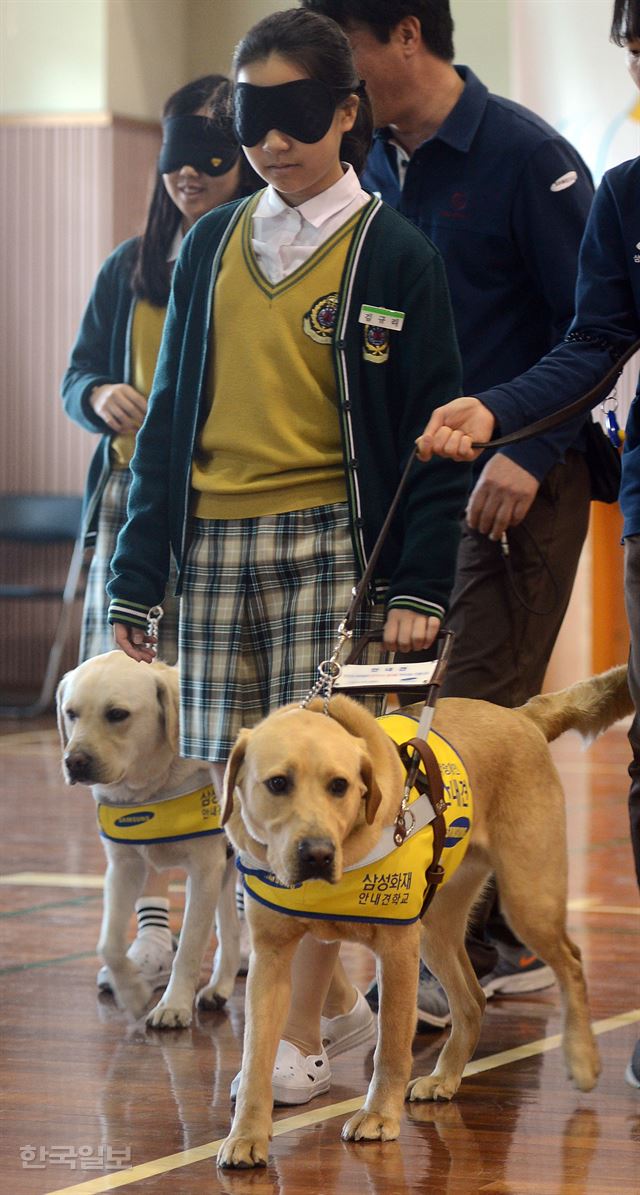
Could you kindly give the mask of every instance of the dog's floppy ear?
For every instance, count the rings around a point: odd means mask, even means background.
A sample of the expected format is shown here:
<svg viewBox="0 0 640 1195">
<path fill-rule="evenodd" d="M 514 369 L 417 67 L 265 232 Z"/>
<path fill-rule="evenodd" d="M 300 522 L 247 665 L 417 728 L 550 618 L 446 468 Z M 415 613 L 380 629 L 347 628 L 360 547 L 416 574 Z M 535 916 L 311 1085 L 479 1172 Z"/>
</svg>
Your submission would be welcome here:
<svg viewBox="0 0 640 1195">
<path fill-rule="evenodd" d="M 56 693 L 56 710 L 58 730 L 62 748 L 65 749 L 68 742 L 62 710 L 63 701 L 65 697 L 66 685 L 70 673 L 66 673 L 59 682 Z"/>
<path fill-rule="evenodd" d="M 179 747 L 179 716 L 178 689 L 176 683 L 172 684 L 168 676 L 155 674 L 156 689 L 160 712 L 168 743 L 172 751 L 177 755 Z"/>
<path fill-rule="evenodd" d="M 233 806 L 233 798 L 238 772 L 244 761 L 247 745 L 252 732 L 247 729 L 242 729 L 239 733 L 226 766 L 223 783 L 223 802 L 221 820 L 221 826 L 225 825 L 231 814 Z"/>
<path fill-rule="evenodd" d="M 365 814 L 367 824 L 371 825 L 374 820 L 382 799 L 382 793 L 376 781 L 372 761 L 367 751 L 363 751 L 361 758 L 361 776 L 366 787 L 365 802 Z"/>
</svg>

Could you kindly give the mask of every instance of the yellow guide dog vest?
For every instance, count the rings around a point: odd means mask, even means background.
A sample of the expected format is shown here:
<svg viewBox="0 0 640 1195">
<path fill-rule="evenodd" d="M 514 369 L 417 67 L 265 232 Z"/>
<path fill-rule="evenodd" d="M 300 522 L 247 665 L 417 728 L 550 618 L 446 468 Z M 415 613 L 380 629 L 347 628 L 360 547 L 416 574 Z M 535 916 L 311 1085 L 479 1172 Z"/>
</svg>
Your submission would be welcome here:
<svg viewBox="0 0 640 1195">
<path fill-rule="evenodd" d="M 149 845 L 207 835 L 224 833 L 220 823 L 221 810 L 213 785 L 209 784 L 194 791 L 168 799 L 138 806 L 118 806 L 99 804 L 97 810 L 99 830 L 102 837 L 120 843 Z"/>
<path fill-rule="evenodd" d="M 243 875 L 244 887 L 250 896 L 276 911 L 309 918 L 379 923 L 409 924 L 420 917 L 427 887 L 426 873 L 433 856 L 433 811 L 428 797 L 411 790 L 407 814 L 408 834 L 400 847 L 393 843 L 393 826 L 384 828 L 380 841 L 368 857 L 345 871 L 339 884 L 333 885 L 321 880 L 308 880 L 292 887 L 281 885 L 273 874 L 260 869 L 254 862 L 242 857 L 237 864 Z M 432 730 L 427 740 L 437 760 L 442 776 L 446 806 L 446 837 L 440 862 L 445 872 L 443 883 L 450 878 L 465 857 L 472 821 L 472 795 L 467 772 L 460 757 L 446 740 Z M 415 736 L 418 720 L 406 714 L 388 714 L 376 720 L 399 746 Z"/>
</svg>

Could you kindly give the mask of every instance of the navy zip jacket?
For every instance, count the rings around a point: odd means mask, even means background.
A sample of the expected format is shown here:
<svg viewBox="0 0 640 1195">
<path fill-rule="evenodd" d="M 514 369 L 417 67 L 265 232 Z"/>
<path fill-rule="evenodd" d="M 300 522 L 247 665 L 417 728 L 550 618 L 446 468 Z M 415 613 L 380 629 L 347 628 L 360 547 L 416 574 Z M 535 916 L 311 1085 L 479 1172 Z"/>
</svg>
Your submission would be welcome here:
<svg viewBox="0 0 640 1195">
<path fill-rule="evenodd" d="M 567 339 L 522 376 L 509 383 L 477 394 L 496 417 L 501 431 L 505 434 L 573 402 L 592 387 L 640 334 L 640 157 L 616 166 L 605 174 L 596 195 L 581 247 L 576 295 L 576 314 Z M 622 479 L 619 499 L 624 518 L 624 536 L 640 534 L 640 381 L 628 416 L 622 463 Z"/>
<path fill-rule="evenodd" d="M 340 288 L 333 355 L 353 545 L 357 567 L 362 572 L 397 489 L 402 470 L 431 410 L 460 391 L 461 371 L 444 269 L 439 253 L 409 222 L 374 198 L 362 210 L 354 232 Z M 127 524 L 121 532 L 112 566 L 110 619 L 137 625 L 146 625 L 146 610 L 163 599 L 171 545 L 180 571 L 183 565 L 188 522 L 194 445 L 205 410 L 204 393 L 214 289 L 222 252 L 246 202 L 241 200 L 203 216 L 186 237 L 176 266 L 162 344 L 145 422 L 137 438 Z M 468 491 L 469 471 L 442 459 L 435 467 L 415 465 L 402 502 L 379 559 L 372 588 L 376 597 L 392 605 L 442 617 L 453 581 L 461 515 Z M 403 330 L 390 333 L 390 355 L 385 365 L 366 361 L 363 355 L 364 326 L 359 319 L 363 304 L 404 312 Z M 238 339 L 248 334 L 240 325 Z"/>
<path fill-rule="evenodd" d="M 363 177 L 363 185 L 402 212 L 433 241 L 442 254 L 447 274 L 463 366 L 464 394 L 471 394 L 506 381 L 529 368 L 565 335 L 573 315 L 578 253 L 593 194 L 591 175 L 576 150 L 554 129 L 527 108 L 491 93 L 467 66 L 455 67 L 466 85 L 453 109 L 436 133 L 415 150 L 408 164 L 404 187 L 399 189 L 396 148 L 389 144 L 390 130 L 378 131 Z M 567 432 L 564 428 L 503 452 L 540 481 L 580 434 L 575 424 Z"/>
</svg>

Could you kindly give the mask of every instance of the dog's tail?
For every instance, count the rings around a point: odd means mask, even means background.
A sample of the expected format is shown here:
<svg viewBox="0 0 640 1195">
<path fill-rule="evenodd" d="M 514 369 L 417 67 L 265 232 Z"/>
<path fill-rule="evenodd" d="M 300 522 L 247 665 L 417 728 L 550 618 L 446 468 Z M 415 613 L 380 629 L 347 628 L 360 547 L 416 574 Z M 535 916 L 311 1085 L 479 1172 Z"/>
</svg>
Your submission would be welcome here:
<svg viewBox="0 0 640 1195">
<path fill-rule="evenodd" d="M 618 720 L 633 712 L 634 708 L 627 682 L 627 666 L 623 665 L 613 668 L 586 681 L 579 682 L 564 690 L 534 697 L 517 711 L 528 717 L 540 728 L 547 741 L 551 742 L 569 729 L 577 730 L 588 743 Z"/>
</svg>

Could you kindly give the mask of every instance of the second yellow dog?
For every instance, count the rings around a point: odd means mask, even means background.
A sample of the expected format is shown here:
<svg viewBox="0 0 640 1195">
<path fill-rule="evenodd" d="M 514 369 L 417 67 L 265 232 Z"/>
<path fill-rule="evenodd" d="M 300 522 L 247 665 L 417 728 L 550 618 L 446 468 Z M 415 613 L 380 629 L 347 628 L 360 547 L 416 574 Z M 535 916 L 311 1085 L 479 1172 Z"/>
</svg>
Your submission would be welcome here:
<svg viewBox="0 0 640 1195">
<path fill-rule="evenodd" d="M 546 743 L 572 728 L 591 738 L 633 710 L 623 667 L 559 693 L 535 698 L 517 711 L 465 699 L 444 699 L 437 705 L 434 727 L 463 758 L 474 794 L 475 819 L 466 856 L 452 877 L 438 892 L 422 923 L 375 923 L 282 913 L 254 898 L 246 902 L 253 946 L 248 977 L 243 1065 L 233 1127 L 217 1158 L 223 1168 L 266 1165 L 272 1117 L 271 1073 L 290 998 L 290 963 L 299 940 L 307 931 L 324 941 L 343 939 L 364 943 L 377 955 L 380 996 L 379 1038 L 374 1058 L 374 1071 L 363 1108 L 346 1121 L 342 1135 L 345 1140 L 397 1138 L 403 1100 L 451 1099 L 477 1043 L 485 1000 L 463 945 L 468 916 L 490 872 L 495 871 L 505 912 L 516 934 L 554 970 L 561 990 L 564 1014 L 564 1053 L 569 1075 L 580 1090 L 589 1091 L 597 1081 L 600 1063 L 590 1024 L 580 953 L 566 932 L 567 868 L 564 796 Z M 403 791 L 404 773 L 395 745 L 364 707 L 343 696 L 333 698 L 325 716 L 320 702 L 309 708 L 287 707 L 269 716 L 253 730 L 240 732 L 224 777 L 226 829 L 235 847 L 289 888 L 314 878 L 336 885 L 345 870 L 366 859 L 397 815 Z M 432 1074 L 410 1080 L 419 954 L 447 992 L 453 1027 Z"/>
</svg>

